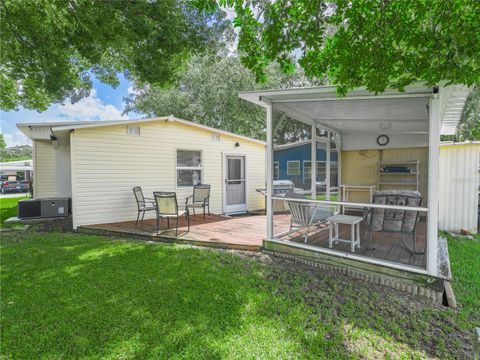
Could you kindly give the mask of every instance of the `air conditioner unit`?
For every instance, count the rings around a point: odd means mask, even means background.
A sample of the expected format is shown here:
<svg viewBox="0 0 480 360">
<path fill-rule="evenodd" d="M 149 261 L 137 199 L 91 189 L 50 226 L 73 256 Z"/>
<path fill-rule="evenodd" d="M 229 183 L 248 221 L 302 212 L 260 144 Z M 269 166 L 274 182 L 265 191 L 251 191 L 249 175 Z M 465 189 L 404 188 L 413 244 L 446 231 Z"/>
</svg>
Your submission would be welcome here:
<svg viewBox="0 0 480 360">
<path fill-rule="evenodd" d="M 19 201 L 18 206 L 18 216 L 20 219 L 39 218 L 66 217 L 70 214 L 70 198 L 45 198 L 43 199 L 28 199 Z"/>
</svg>

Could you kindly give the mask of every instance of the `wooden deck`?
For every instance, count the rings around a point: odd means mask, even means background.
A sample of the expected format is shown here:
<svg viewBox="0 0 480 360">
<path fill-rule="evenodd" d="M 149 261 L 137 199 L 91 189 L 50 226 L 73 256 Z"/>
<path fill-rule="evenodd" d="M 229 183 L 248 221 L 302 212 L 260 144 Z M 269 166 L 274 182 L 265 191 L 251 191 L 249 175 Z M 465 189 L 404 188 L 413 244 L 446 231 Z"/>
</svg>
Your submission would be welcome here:
<svg viewBox="0 0 480 360">
<path fill-rule="evenodd" d="M 179 223 L 179 235 L 175 238 L 175 222 L 171 220 L 170 224 L 173 229 L 167 229 L 167 221 L 162 219 L 161 226 L 161 230 L 157 238 L 155 228 L 155 219 L 144 220 L 135 225 L 135 221 L 91 225 L 80 227 L 83 229 L 99 231 L 104 233 L 120 235 L 121 234 L 134 235 L 154 240 L 173 241 L 180 243 L 184 243 L 201 246 L 205 246 L 243 250 L 259 251 L 266 233 L 266 218 L 264 215 L 238 216 L 233 217 L 221 215 L 216 215 L 212 214 L 204 220 L 202 215 L 190 216 L 190 230 L 188 233 L 186 220 L 182 218 Z"/>
<path fill-rule="evenodd" d="M 166 229 L 166 219 L 161 222 L 161 229 L 158 238 L 155 231 L 155 219 L 146 220 L 135 226 L 135 221 L 131 221 L 83 226 L 82 229 L 117 235 L 132 235 L 153 240 L 171 241 L 201 246 L 257 251 L 261 249 L 266 232 L 266 215 L 258 215 L 226 216 L 212 214 L 204 220 L 202 215 L 191 216 L 191 227 L 188 233 L 185 219 L 180 220 L 179 236 L 175 238 L 175 229 Z M 402 246 L 400 234 L 390 233 L 374 233 L 372 243 L 374 250 L 368 249 L 367 236 L 363 222 L 361 228 L 361 247 L 355 250 L 355 254 L 363 256 L 405 265 L 425 268 L 426 255 L 412 255 Z M 328 230 L 319 231 L 314 228 L 309 232 L 308 244 L 322 248 L 328 248 Z M 277 234 L 288 230 L 290 218 L 288 214 L 274 215 L 274 232 Z M 426 222 L 419 222 L 417 229 L 417 248 L 424 251 L 426 242 Z M 332 250 L 350 254 L 350 245 L 346 243 L 333 244 Z M 303 230 L 283 239 L 304 244 Z M 346 225 L 340 225 L 340 238 L 350 239 L 350 227 Z M 411 238 L 406 237 L 407 243 L 411 244 Z"/>
<path fill-rule="evenodd" d="M 401 241 L 401 234 L 381 232 L 373 233 L 372 240 L 372 247 L 375 249 L 368 249 L 368 233 L 365 225 L 362 221 L 360 234 L 361 236 L 361 247 L 355 249 L 355 254 L 371 258 L 388 261 L 394 263 L 424 268 L 426 267 L 426 255 L 413 255 L 405 249 Z M 315 228 L 307 232 L 309 236 L 307 244 L 323 248 L 329 249 L 328 243 L 329 235 L 328 228 L 320 232 Z M 425 251 L 426 243 L 426 224 L 422 220 L 417 226 L 417 251 Z M 275 233 L 280 233 L 285 227 L 285 217 L 288 215 L 275 215 L 274 219 L 275 229 Z M 346 253 L 351 253 L 351 248 L 349 243 L 344 243 L 340 242 L 332 245 L 332 250 L 336 250 Z M 306 231 L 300 231 L 289 236 L 281 238 L 299 243 L 304 243 L 304 239 L 303 235 Z M 341 239 L 350 239 L 350 225 L 345 225 L 339 224 L 339 234 Z M 412 236 L 405 235 L 405 240 L 408 245 L 412 247 Z"/>
</svg>

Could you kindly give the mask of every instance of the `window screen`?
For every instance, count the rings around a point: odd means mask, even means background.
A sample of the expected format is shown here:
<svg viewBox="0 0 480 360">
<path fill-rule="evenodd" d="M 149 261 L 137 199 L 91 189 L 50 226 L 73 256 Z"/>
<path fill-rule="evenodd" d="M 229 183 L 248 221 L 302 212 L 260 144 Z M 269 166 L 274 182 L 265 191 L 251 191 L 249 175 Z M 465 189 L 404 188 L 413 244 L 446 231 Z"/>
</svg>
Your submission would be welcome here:
<svg viewBox="0 0 480 360">
<path fill-rule="evenodd" d="M 188 187 L 202 183 L 202 155 L 201 151 L 191 150 L 177 150 L 176 170 L 177 176 L 177 187 Z"/>
</svg>

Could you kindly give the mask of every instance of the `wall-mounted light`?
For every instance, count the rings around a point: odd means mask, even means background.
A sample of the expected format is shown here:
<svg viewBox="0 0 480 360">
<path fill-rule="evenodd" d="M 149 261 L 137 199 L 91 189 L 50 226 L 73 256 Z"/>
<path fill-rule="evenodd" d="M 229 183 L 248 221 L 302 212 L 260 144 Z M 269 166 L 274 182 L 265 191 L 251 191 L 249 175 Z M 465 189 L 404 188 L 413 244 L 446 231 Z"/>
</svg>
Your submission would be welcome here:
<svg viewBox="0 0 480 360">
<path fill-rule="evenodd" d="M 240 147 L 240 143 L 238 142 L 237 142 L 233 145 L 236 147 Z"/>
</svg>

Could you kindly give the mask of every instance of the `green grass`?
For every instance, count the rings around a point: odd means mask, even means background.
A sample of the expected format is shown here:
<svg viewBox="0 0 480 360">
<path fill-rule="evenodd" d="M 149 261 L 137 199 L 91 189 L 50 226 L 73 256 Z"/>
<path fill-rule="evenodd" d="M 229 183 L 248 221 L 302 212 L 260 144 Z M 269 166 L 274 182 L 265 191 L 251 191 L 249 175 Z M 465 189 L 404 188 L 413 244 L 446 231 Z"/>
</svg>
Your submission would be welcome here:
<svg viewBox="0 0 480 360">
<path fill-rule="evenodd" d="M 453 276 L 453 288 L 457 301 L 461 304 L 460 313 L 462 318 L 466 320 L 466 328 L 472 325 L 468 322 L 469 316 L 477 315 L 479 321 L 476 326 L 480 326 L 480 239 L 480 235 L 475 235 L 475 240 L 471 240 L 464 238 L 457 238 L 447 235 L 450 260 Z"/>
<path fill-rule="evenodd" d="M 53 359 L 76 358 L 129 359 L 161 358 L 166 359 L 323 359 L 380 358 L 403 359 L 435 357 L 456 358 L 468 350 L 472 332 L 459 327 L 457 312 L 430 305 L 426 299 L 409 296 L 391 289 L 279 260 L 271 264 L 226 252 L 171 245 L 115 240 L 103 237 L 66 233 L 11 232 L 1 237 L 1 355 L 9 359 Z M 465 302 L 465 308 L 473 311 L 462 318 L 464 322 L 480 320 L 472 316 L 476 302 Z M 454 266 L 454 275 L 460 278 L 464 275 Z M 466 295 L 465 300 L 478 293 L 478 288 Z M 452 249 L 453 264 L 460 254 Z M 467 282 L 461 288 L 469 289 Z"/>
<path fill-rule="evenodd" d="M 27 198 L 25 195 L 20 197 L 12 198 L 0 198 L 0 228 L 16 228 L 23 227 L 23 225 L 17 224 L 5 224 L 5 220 L 9 218 L 17 215 L 17 204 L 19 200 Z"/>
</svg>

